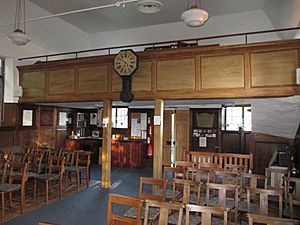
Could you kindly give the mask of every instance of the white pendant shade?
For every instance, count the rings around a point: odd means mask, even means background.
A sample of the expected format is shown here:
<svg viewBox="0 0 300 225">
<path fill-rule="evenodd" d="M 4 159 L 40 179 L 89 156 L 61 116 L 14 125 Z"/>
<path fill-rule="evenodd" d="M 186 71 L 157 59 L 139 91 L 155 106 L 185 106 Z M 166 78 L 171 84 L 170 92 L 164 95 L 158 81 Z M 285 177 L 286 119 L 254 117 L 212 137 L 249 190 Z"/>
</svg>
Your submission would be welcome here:
<svg viewBox="0 0 300 225">
<path fill-rule="evenodd" d="M 189 9 L 183 12 L 181 16 L 182 21 L 188 26 L 193 27 L 197 27 L 203 25 L 207 19 L 208 19 L 209 15 L 207 11 L 196 7 Z"/>
<path fill-rule="evenodd" d="M 18 29 L 17 28 L 14 32 L 9 35 L 8 36 L 10 40 L 11 40 L 13 44 L 20 45 L 25 45 L 31 40 L 22 30 Z"/>
</svg>

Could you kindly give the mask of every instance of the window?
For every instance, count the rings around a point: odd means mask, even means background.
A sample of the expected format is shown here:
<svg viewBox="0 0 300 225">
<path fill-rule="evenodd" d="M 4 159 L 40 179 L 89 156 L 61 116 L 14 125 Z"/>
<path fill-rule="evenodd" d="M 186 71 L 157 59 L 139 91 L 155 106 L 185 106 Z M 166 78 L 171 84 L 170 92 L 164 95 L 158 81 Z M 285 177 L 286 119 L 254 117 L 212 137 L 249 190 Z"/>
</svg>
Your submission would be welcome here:
<svg viewBox="0 0 300 225">
<path fill-rule="evenodd" d="M 222 130 L 235 131 L 243 130 L 246 131 L 251 131 L 252 129 L 251 116 L 251 106 L 238 106 L 236 107 L 226 107 L 222 109 Z"/>
<path fill-rule="evenodd" d="M 112 108 L 112 127 L 115 128 L 128 128 L 128 108 Z"/>
</svg>

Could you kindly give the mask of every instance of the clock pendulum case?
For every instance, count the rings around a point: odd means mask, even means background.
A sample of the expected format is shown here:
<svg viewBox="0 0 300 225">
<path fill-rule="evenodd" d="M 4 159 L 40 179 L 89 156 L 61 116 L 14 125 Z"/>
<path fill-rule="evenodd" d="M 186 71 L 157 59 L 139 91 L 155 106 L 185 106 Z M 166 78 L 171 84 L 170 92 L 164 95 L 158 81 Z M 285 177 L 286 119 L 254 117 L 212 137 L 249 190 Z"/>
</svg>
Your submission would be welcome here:
<svg viewBox="0 0 300 225">
<path fill-rule="evenodd" d="M 118 53 L 115 57 L 114 59 L 114 63 L 113 68 L 114 66 L 114 70 L 122 79 L 122 90 L 120 94 L 120 100 L 124 102 L 130 102 L 133 100 L 134 96 L 132 92 L 131 87 L 132 76 L 138 68 L 138 58 L 136 54 L 135 54 L 133 50 L 129 49 L 130 50 L 123 50 Z"/>
</svg>

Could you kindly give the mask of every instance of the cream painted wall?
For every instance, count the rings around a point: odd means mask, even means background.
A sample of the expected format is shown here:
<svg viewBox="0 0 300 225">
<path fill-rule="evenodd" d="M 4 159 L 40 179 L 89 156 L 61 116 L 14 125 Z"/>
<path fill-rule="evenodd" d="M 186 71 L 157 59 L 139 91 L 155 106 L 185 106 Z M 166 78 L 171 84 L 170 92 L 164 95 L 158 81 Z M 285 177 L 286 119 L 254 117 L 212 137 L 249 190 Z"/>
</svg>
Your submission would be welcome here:
<svg viewBox="0 0 300 225">
<path fill-rule="evenodd" d="M 270 21 L 266 15 L 262 10 L 253 11 L 244 13 L 231 14 L 222 16 L 212 17 L 206 22 L 204 26 L 196 28 L 189 28 L 183 22 L 165 24 L 131 29 L 108 32 L 104 32 L 91 35 L 91 46 L 104 47 L 111 46 L 130 45 L 128 44 L 147 43 L 174 40 L 202 37 L 226 34 L 260 30 L 273 29 L 273 27 Z M 225 44 L 240 43 L 244 42 L 244 38 L 230 38 L 232 39 L 227 39 L 212 41 L 204 41 L 200 44 L 207 44 L 218 43 Z M 273 40 L 278 38 L 277 34 L 271 34 L 263 36 L 251 37 L 250 36 L 249 41 Z"/>
<path fill-rule="evenodd" d="M 17 65 L 25 63 L 17 60 L 19 58 L 28 56 L 48 54 L 59 52 L 72 51 L 75 49 L 84 49 L 90 47 L 89 36 L 88 34 L 59 18 L 55 18 L 43 21 L 28 23 L 26 27 L 26 32 L 32 39 L 30 43 L 25 46 L 14 46 L 7 37 L 13 30 L 13 25 L 6 26 L 7 24 L 11 24 L 14 22 L 15 8 L 15 1 L 8 1 L 0 0 L 1 7 L 0 8 L 0 55 L 6 57 L 5 78 L 5 87 L 4 102 L 17 102 L 18 98 L 14 96 L 19 82 L 18 70 L 16 68 Z M 28 1 L 26 1 L 26 18 L 35 18 L 41 16 L 47 15 L 50 13 Z M 31 64 L 34 62 L 25 62 Z"/>
</svg>

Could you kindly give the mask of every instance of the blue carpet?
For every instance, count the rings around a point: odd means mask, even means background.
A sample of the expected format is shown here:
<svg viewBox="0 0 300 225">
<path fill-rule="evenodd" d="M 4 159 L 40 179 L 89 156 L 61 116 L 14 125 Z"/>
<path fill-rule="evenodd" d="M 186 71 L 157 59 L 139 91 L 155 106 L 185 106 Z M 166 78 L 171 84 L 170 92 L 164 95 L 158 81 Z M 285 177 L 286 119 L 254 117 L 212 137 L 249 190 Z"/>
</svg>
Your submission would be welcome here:
<svg viewBox="0 0 300 225">
<path fill-rule="evenodd" d="M 81 192 L 72 194 L 72 195 L 56 201 L 46 206 L 45 205 L 35 210 L 20 216 L 3 224 L 4 225 L 37 225 L 40 221 L 55 223 L 62 225 L 106 225 L 106 224 L 108 194 L 113 193 L 136 197 L 139 191 L 139 177 L 141 176 L 152 177 L 152 168 L 148 167 L 141 169 L 117 168 L 112 168 L 112 174 L 111 176 L 112 186 L 110 190 L 101 189 L 96 181 L 92 183 L 95 185 Z M 101 180 L 101 172 L 98 166 L 92 166 L 91 171 L 91 180 Z M 123 208 L 117 208 L 116 210 L 122 213 L 127 210 Z"/>
</svg>

